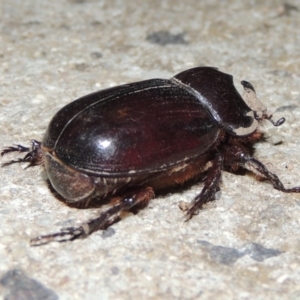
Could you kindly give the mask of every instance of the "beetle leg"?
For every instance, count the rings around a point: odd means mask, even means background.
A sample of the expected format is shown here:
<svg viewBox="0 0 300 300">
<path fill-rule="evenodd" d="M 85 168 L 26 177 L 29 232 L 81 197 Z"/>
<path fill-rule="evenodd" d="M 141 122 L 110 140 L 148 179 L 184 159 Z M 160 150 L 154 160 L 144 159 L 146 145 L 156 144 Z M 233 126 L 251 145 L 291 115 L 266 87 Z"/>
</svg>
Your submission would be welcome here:
<svg viewBox="0 0 300 300">
<path fill-rule="evenodd" d="M 26 167 L 29 167 L 39 165 L 43 163 L 43 157 L 41 149 L 41 142 L 35 141 L 37 140 L 32 140 L 31 143 L 31 148 L 20 145 L 12 146 L 4 148 L 1 152 L 0 155 L 3 156 L 9 153 L 15 152 L 22 153 L 28 153 L 22 158 L 20 158 L 3 163 L 2 166 L 6 166 L 14 163 L 18 163 L 27 162 L 30 164 Z"/>
<path fill-rule="evenodd" d="M 215 200 L 215 194 L 219 189 L 219 185 L 221 181 L 221 172 L 223 164 L 223 157 L 219 154 L 216 159 L 212 161 L 212 165 L 208 170 L 208 172 L 204 182 L 204 186 L 200 194 L 195 197 L 192 203 L 192 205 L 188 210 L 186 214 L 187 216 L 186 221 L 187 221 L 193 217 L 194 215 L 198 214 L 199 211 L 205 203 Z"/>
<path fill-rule="evenodd" d="M 288 193 L 300 193 L 300 187 L 286 188 L 284 186 L 280 180 L 277 175 L 269 171 L 261 162 L 250 156 L 246 155 L 242 158 L 244 164 L 247 169 L 262 176 L 271 182 L 274 188 L 283 192 Z"/>
<path fill-rule="evenodd" d="M 277 175 L 269 171 L 261 162 L 254 158 L 240 145 L 238 146 L 237 145 L 230 147 L 226 148 L 224 152 L 225 158 L 225 164 L 230 165 L 237 163 L 248 170 L 270 181 L 275 189 L 288 193 L 300 193 L 300 187 L 289 188 L 285 188 L 280 180 Z"/>
<path fill-rule="evenodd" d="M 102 213 L 97 218 L 93 219 L 82 225 L 78 227 L 72 227 L 64 228 L 59 232 L 47 235 L 42 235 L 35 238 L 30 241 L 31 246 L 40 246 L 54 241 L 58 242 L 62 242 L 71 241 L 80 238 L 84 238 L 88 236 L 94 232 L 100 230 L 104 230 L 113 224 L 121 220 L 121 213 L 125 211 L 130 211 L 133 209 L 139 208 L 140 209 L 145 207 L 152 198 L 154 198 L 154 190 L 150 187 L 140 187 L 120 198 L 115 205 L 110 208 Z"/>
</svg>

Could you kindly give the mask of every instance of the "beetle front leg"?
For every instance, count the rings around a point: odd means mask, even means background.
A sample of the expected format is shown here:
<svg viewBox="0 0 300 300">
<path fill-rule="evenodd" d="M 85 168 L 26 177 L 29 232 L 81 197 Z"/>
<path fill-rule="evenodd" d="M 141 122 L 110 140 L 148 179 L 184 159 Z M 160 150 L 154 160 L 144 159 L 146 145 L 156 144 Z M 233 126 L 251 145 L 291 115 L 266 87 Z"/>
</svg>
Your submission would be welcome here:
<svg viewBox="0 0 300 300">
<path fill-rule="evenodd" d="M 146 207 L 149 201 L 155 196 L 152 187 L 140 187 L 128 193 L 116 201 L 116 204 L 107 210 L 100 214 L 98 218 L 93 219 L 86 223 L 78 227 L 72 227 L 64 228 L 59 232 L 47 235 L 42 235 L 35 238 L 30 241 L 31 246 L 40 246 L 54 241 L 61 242 L 72 241 L 79 238 L 84 238 L 88 236 L 94 232 L 100 230 L 104 230 L 113 224 L 121 220 L 121 213 L 125 211 L 129 211 L 139 209 Z"/>
<path fill-rule="evenodd" d="M 284 186 L 280 180 L 277 175 L 269 171 L 261 162 L 250 156 L 246 155 L 242 157 L 242 161 L 244 164 L 245 168 L 255 173 L 256 174 L 260 175 L 270 181 L 275 189 L 279 190 L 286 193 L 300 193 L 300 187 L 286 188 Z"/>
<path fill-rule="evenodd" d="M 247 150 L 244 147 L 235 145 L 231 147 L 227 147 L 224 152 L 225 159 L 225 163 L 229 166 L 237 164 L 243 167 L 257 175 L 270 181 L 275 189 L 279 190 L 286 193 L 300 193 L 300 187 L 289 188 L 285 188 L 283 184 L 280 180 L 277 175 L 271 172 L 259 161 L 251 156 Z"/>
<path fill-rule="evenodd" d="M 200 194 L 195 197 L 192 203 L 192 205 L 188 210 L 186 214 L 187 217 L 186 220 L 187 221 L 193 217 L 194 215 L 198 214 L 199 211 L 205 203 L 215 200 L 215 193 L 220 190 L 219 189 L 219 185 L 221 181 L 221 172 L 223 164 L 223 157 L 220 155 L 218 155 L 215 160 L 212 161 L 212 165 L 208 170 L 207 176 L 205 177 L 204 186 Z"/>
</svg>

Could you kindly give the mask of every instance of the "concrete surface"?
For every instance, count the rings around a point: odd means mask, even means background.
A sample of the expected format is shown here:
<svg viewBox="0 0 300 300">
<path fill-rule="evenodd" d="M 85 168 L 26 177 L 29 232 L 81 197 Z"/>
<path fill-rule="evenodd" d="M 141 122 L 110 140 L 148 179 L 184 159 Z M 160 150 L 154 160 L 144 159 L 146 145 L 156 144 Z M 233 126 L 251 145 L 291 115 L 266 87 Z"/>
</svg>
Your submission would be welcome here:
<svg viewBox="0 0 300 300">
<path fill-rule="evenodd" d="M 49 121 L 57 110 L 75 98 L 100 89 L 124 83 L 156 77 L 168 78 L 180 71 L 199 65 L 215 66 L 226 72 L 234 75 L 236 86 L 241 91 L 240 80 L 249 80 L 255 87 L 259 96 L 277 119 L 283 116 L 288 120 L 283 126 L 276 128 L 267 123 L 264 127 L 268 140 L 257 145 L 256 156 L 274 170 L 287 186 L 299 185 L 300 151 L 300 63 L 299 59 L 300 39 L 300 4 L 298 0 L 280 1 L 219 1 L 213 0 L 197 1 L 79 0 L 39 1 L 1 0 L 0 5 L 0 147 L 16 143 L 29 144 L 30 139 L 41 139 Z M 200 214 L 187 223 L 183 222 L 183 213 L 178 207 L 179 201 L 191 201 L 201 188 L 200 183 L 184 191 L 157 198 L 144 210 L 135 216 L 129 216 L 105 232 L 98 232 L 84 240 L 33 248 L 29 246 L 29 238 L 59 230 L 62 227 L 79 224 L 98 214 L 96 209 L 80 210 L 70 208 L 57 200 L 47 186 L 43 169 L 37 168 L 23 170 L 24 166 L 15 165 L 1 169 L 0 191 L 0 294 L 3 299 L 275 299 L 300 299 L 300 221 L 300 194 L 282 194 L 266 182 L 256 182 L 252 175 L 238 176 L 224 172 L 221 199 L 207 205 Z"/>
</svg>

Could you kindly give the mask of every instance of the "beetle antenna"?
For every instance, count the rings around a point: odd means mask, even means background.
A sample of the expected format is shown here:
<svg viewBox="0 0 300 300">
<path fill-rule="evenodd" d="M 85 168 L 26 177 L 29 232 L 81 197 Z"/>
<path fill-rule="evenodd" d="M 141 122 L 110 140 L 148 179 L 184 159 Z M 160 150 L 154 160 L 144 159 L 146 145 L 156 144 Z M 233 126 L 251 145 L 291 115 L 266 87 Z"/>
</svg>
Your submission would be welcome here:
<svg viewBox="0 0 300 300">
<path fill-rule="evenodd" d="M 269 120 L 273 125 L 274 126 L 280 126 L 285 122 L 285 118 L 283 117 L 276 121 L 276 122 L 272 119 L 273 115 L 271 114 L 272 115 L 267 116 L 269 115 L 265 115 L 265 119 Z"/>
</svg>

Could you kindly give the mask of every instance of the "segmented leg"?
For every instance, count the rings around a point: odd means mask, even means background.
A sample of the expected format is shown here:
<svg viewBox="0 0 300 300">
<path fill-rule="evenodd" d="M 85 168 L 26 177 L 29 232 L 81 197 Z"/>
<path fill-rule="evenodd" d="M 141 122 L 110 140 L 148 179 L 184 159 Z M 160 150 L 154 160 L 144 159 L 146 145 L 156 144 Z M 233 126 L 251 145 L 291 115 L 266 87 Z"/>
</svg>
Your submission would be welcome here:
<svg viewBox="0 0 300 300">
<path fill-rule="evenodd" d="M 251 171 L 260 175 L 261 175 L 271 182 L 274 188 L 283 192 L 288 193 L 300 193 L 300 187 L 286 188 L 284 186 L 280 180 L 277 175 L 271 172 L 259 161 L 250 156 L 245 155 L 242 159 L 242 163 L 244 163 L 245 167 L 246 168 Z"/>
<path fill-rule="evenodd" d="M 127 194 L 119 200 L 118 200 L 116 204 L 107 210 L 102 213 L 98 218 L 93 219 L 86 223 L 78 227 L 72 227 L 64 228 L 59 232 L 47 235 L 38 236 L 30 241 L 31 246 L 38 246 L 42 245 L 47 244 L 54 241 L 57 242 L 61 242 L 72 241 L 79 238 L 84 238 L 96 231 L 100 230 L 104 230 L 121 219 L 120 214 L 125 211 L 131 211 L 131 209 L 136 209 L 137 207 L 140 209 L 145 207 L 151 199 L 155 196 L 152 187 L 141 187 Z"/>
<path fill-rule="evenodd" d="M 31 148 L 20 145 L 12 146 L 4 148 L 1 152 L 0 155 L 3 156 L 9 153 L 16 152 L 18 152 L 18 154 L 23 153 L 28 153 L 22 158 L 20 158 L 13 160 L 8 161 L 2 164 L 2 166 L 5 166 L 16 163 L 28 162 L 30 164 L 26 167 L 29 167 L 39 165 L 43 163 L 43 157 L 41 149 L 41 142 L 35 141 L 37 140 L 32 140 L 31 143 Z"/>
<path fill-rule="evenodd" d="M 225 163 L 229 166 L 233 166 L 231 165 L 237 164 L 258 175 L 270 181 L 275 189 L 279 190 L 286 193 L 300 193 L 300 187 L 285 188 L 283 184 L 280 180 L 277 175 L 271 172 L 259 161 L 251 156 L 248 152 L 243 146 L 239 145 L 233 145 L 235 146 L 225 148 L 223 153 L 225 158 Z"/>
<path fill-rule="evenodd" d="M 200 194 L 195 197 L 192 203 L 192 205 L 188 210 L 186 214 L 187 218 L 186 217 L 186 221 L 190 219 L 195 215 L 198 214 L 199 211 L 205 203 L 215 200 L 215 193 L 220 190 L 219 189 L 219 185 L 221 181 L 221 172 L 223 163 L 223 159 L 220 154 L 212 163 L 214 164 L 208 169 L 208 172 L 204 182 L 204 186 Z"/>
</svg>

